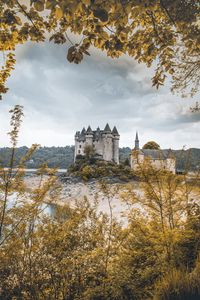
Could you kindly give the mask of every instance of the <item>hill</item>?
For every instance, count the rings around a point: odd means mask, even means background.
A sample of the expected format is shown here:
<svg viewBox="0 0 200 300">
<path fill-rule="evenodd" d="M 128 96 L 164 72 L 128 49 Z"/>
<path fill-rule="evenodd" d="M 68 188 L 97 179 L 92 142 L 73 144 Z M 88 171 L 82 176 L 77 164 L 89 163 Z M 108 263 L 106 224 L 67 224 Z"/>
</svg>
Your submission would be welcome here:
<svg viewBox="0 0 200 300">
<path fill-rule="evenodd" d="M 47 163 L 49 167 L 68 168 L 73 162 L 74 150 L 74 146 L 67 146 L 63 147 L 41 147 L 35 152 L 30 160 L 26 163 L 27 168 L 38 168 L 43 162 Z M 0 161 L 3 166 L 6 167 L 9 165 L 9 159 L 11 151 L 11 149 L 7 147 L 3 148 L 0 148 Z M 25 147 L 21 147 L 17 148 L 16 153 L 16 157 L 15 164 L 17 165 L 19 162 L 21 157 L 27 152 L 28 148 L 29 147 L 23 146 Z"/>
</svg>

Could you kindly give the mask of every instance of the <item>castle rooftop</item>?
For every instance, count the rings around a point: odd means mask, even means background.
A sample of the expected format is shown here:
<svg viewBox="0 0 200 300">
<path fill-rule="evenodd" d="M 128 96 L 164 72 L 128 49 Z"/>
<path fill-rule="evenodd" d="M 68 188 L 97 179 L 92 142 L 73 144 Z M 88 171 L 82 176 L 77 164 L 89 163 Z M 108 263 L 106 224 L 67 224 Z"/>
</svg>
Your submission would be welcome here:
<svg viewBox="0 0 200 300">
<path fill-rule="evenodd" d="M 113 136 L 114 135 L 118 135 L 119 136 L 118 130 L 117 129 L 115 125 L 112 131 Z"/>
<path fill-rule="evenodd" d="M 104 129 L 104 133 L 111 133 L 111 130 L 109 124 L 107 123 Z"/>
<path fill-rule="evenodd" d="M 93 134 L 93 132 L 90 126 L 90 124 L 87 129 L 86 134 Z"/>
</svg>

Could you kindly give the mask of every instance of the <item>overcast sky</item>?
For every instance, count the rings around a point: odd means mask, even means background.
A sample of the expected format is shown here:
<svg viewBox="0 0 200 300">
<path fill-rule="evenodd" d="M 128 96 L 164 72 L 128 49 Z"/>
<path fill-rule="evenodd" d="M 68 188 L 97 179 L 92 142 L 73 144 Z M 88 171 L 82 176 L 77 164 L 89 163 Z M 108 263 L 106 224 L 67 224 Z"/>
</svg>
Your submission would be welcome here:
<svg viewBox="0 0 200 300">
<path fill-rule="evenodd" d="M 140 65 L 132 59 L 125 56 L 114 60 L 95 50 L 91 51 L 91 56 L 85 58 L 80 65 L 70 64 L 66 59 L 66 47 L 49 44 L 38 45 L 28 44 L 17 48 L 17 63 L 16 68 L 8 82 L 9 91 L 0 103 L 0 147 L 9 145 L 8 137 L 6 133 L 9 129 L 9 110 L 16 104 L 23 104 L 25 116 L 21 131 L 19 145 L 25 145 L 29 146 L 33 143 L 37 143 L 43 146 L 57 146 L 74 145 L 74 132 L 90 125 L 94 130 L 99 126 L 103 129 L 108 121 L 111 127 L 116 125 L 120 134 L 120 146 L 126 146 L 133 147 L 136 129 L 139 133 L 141 146 L 149 140 L 154 140 L 164 148 L 170 148 L 177 149 L 186 146 L 187 148 L 194 147 L 200 148 L 200 115 L 191 113 L 189 109 L 199 97 L 192 99 L 184 99 L 172 95 L 168 85 L 158 91 L 151 87 L 151 77 L 154 69 L 147 69 L 144 65 Z"/>
</svg>

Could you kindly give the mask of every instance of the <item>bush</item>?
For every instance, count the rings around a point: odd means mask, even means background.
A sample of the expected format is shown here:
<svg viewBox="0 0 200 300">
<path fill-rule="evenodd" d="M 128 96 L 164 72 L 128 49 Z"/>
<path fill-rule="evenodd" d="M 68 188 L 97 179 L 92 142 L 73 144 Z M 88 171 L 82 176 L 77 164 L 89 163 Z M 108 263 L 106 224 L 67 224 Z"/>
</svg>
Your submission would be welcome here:
<svg viewBox="0 0 200 300">
<path fill-rule="evenodd" d="M 136 179 L 136 177 L 132 169 L 128 166 L 124 164 L 118 164 L 120 165 L 115 164 L 117 163 L 104 161 L 93 158 L 86 159 L 81 157 L 80 159 L 76 160 L 75 164 L 71 166 L 68 170 L 68 173 L 74 176 L 76 176 L 80 177 L 84 180 L 86 181 L 92 178 L 99 178 L 110 177 L 117 178 L 123 181 L 128 181 L 132 179 Z"/>
<path fill-rule="evenodd" d="M 193 272 L 189 273 L 184 271 L 174 270 L 159 283 L 157 291 L 154 300 L 196 300 L 200 299 L 200 262 L 199 260 Z"/>
<path fill-rule="evenodd" d="M 81 171 L 81 176 L 83 180 L 87 181 L 94 176 L 94 169 L 91 167 L 87 165 L 83 167 Z"/>
</svg>

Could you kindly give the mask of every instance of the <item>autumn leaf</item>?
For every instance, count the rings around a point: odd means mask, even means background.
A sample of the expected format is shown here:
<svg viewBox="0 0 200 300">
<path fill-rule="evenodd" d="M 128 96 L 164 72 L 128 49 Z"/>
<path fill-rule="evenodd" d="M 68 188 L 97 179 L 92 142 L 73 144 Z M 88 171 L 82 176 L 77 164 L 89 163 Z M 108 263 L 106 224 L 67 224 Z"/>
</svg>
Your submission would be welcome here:
<svg viewBox="0 0 200 300">
<path fill-rule="evenodd" d="M 53 35 L 52 35 L 49 40 L 52 41 L 53 40 L 55 44 L 64 44 L 66 41 L 66 39 L 63 33 L 57 33 Z"/>
<path fill-rule="evenodd" d="M 67 55 L 67 59 L 70 63 L 74 61 L 76 50 L 75 46 L 73 46 L 69 48 L 68 51 Z"/>
<path fill-rule="evenodd" d="M 39 0 L 39 1 L 34 2 L 34 6 L 36 10 L 40 12 L 44 10 L 44 2 Z"/>
<path fill-rule="evenodd" d="M 55 12 L 55 16 L 57 20 L 60 20 L 62 18 L 63 14 L 63 12 L 61 8 L 60 7 L 56 7 Z"/>
<path fill-rule="evenodd" d="M 99 19 L 101 20 L 99 21 L 106 22 L 108 21 L 108 13 L 105 9 L 99 8 L 93 11 L 94 17 L 98 18 Z"/>
<path fill-rule="evenodd" d="M 79 48 L 76 52 L 76 59 L 69 54 L 69 61 L 80 62 L 82 59 L 82 55 L 89 55 L 83 51 L 88 49 L 91 45 L 103 51 L 109 56 L 113 58 L 117 58 L 125 53 L 140 63 L 145 63 L 148 68 L 155 62 L 157 69 L 167 76 L 172 74 L 172 90 L 182 94 L 191 96 L 198 92 L 200 86 L 199 65 L 200 46 L 199 37 L 199 17 L 200 9 L 198 1 L 189 1 L 183 0 L 171 1 L 130 1 L 126 0 L 112 1 L 99 1 L 95 0 L 89 1 L 43 0 L 30 0 L 30 7 L 22 4 L 25 1 L 6 0 L 8 1 L 0 1 L 1 20 L 3 31 L 0 41 L 0 51 L 15 50 L 17 45 L 25 43 L 29 40 L 36 42 L 42 42 L 46 40 L 47 32 L 52 36 L 52 40 L 56 43 L 61 44 L 65 42 L 65 33 L 70 32 L 76 35 L 77 41 Z M 164 83 L 163 76 L 158 80 L 153 80 L 154 85 L 158 87 Z M 7 91 L 3 82 L 0 90 Z M 59 31 L 62 35 L 56 35 Z M 87 40 L 87 48 L 85 45 Z"/>
</svg>

